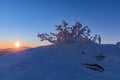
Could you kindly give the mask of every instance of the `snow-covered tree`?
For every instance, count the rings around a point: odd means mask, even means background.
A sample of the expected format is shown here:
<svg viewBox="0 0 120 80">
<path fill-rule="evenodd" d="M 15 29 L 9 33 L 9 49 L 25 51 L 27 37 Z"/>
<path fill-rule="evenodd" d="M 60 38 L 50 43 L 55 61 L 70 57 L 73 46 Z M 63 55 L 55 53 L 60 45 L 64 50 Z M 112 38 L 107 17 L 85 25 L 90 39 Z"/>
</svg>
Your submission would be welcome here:
<svg viewBox="0 0 120 80">
<path fill-rule="evenodd" d="M 57 33 L 44 34 L 40 34 L 39 32 L 38 37 L 40 37 L 41 41 L 42 41 L 46 40 L 50 42 L 50 43 L 57 44 L 64 42 L 68 42 L 71 43 L 76 41 L 77 40 L 82 41 L 86 39 L 89 39 L 90 35 L 90 31 L 91 32 L 89 28 L 86 26 L 82 26 L 82 25 L 79 21 L 74 24 L 73 26 L 69 27 L 68 28 L 68 23 L 65 21 L 63 21 L 62 24 L 58 25 L 55 25 L 57 32 Z"/>
</svg>

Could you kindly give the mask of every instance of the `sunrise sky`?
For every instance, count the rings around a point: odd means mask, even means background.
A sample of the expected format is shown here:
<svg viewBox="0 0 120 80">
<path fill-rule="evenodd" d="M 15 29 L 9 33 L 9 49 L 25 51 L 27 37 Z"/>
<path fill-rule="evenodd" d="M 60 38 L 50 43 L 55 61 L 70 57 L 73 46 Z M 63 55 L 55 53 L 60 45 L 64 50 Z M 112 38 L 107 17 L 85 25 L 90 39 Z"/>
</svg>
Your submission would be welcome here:
<svg viewBox="0 0 120 80">
<path fill-rule="evenodd" d="M 60 24 L 62 20 L 65 20 L 72 25 L 73 23 L 74 25 L 75 20 L 79 20 L 84 25 L 88 25 L 92 32 L 92 34 L 100 34 L 102 37 L 102 43 L 115 43 L 118 41 L 120 41 L 120 35 L 119 37 L 120 31 L 120 0 L 0 0 L 0 44 L 0 48 L 4 48 L 13 47 L 15 42 L 18 41 L 20 42 L 22 46 L 37 46 L 41 45 L 48 44 L 47 42 L 41 43 L 37 37 L 37 34 L 40 33 L 48 33 L 54 31 L 55 33 L 55 29 L 54 25 L 56 24 Z"/>
</svg>

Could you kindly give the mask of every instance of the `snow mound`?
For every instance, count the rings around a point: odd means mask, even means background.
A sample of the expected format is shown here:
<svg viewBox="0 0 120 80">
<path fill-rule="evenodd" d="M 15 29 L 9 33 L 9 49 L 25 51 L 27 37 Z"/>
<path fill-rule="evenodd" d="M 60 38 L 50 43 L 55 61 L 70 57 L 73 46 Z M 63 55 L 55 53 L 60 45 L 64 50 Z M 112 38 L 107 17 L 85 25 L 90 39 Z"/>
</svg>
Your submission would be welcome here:
<svg viewBox="0 0 120 80">
<path fill-rule="evenodd" d="M 54 45 L 39 47 L 26 50 L 11 54 L 5 55 L 0 57 L 0 80 L 120 80 L 120 75 L 119 77 L 120 71 L 120 48 L 119 48 L 114 45 L 102 45 L 91 42 L 87 41 L 89 42 L 81 43 L 65 44 Z"/>
</svg>

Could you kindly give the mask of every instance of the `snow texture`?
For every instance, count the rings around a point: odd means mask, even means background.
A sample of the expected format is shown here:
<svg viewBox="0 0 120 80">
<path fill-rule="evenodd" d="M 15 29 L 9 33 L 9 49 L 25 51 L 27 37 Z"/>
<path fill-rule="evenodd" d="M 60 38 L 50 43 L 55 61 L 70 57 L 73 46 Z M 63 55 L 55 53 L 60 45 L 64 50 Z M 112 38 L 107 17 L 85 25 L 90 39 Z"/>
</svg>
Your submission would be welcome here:
<svg viewBox="0 0 120 80">
<path fill-rule="evenodd" d="M 120 80 L 120 75 L 119 77 L 120 71 L 120 48 L 119 48 L 115 45 L 95 44 L 97 43 L 89 42 L 90 41 L 83 43 L 79 43 L 77 42 L 72 44 L 62 43 L 64 44 L 54 45 L 44 46 L 21 51 L 15 53 L 9 54 L 2 56 L 0 56 L 0 80 Z M 99 71 L 98 71 L 99 67 L 101 67 L 105 70 L 101 72 Z M 101 55 L 103 56 L 105 57 L 101 57 Z"/>
</svg>

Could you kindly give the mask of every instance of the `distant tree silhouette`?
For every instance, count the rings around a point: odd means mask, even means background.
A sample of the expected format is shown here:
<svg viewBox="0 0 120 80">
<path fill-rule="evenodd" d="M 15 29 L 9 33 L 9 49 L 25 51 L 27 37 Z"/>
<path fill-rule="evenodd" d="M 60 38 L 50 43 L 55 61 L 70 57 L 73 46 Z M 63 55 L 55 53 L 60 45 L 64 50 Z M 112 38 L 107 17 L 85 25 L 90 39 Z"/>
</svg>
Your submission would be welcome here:
<svg viewBox="0 0 120 80">
<path fill-rule="evenodd" d="M 69 27 L 68 28 L 68 23 L 65 21 L 63 21 L 62 24 L 58 25 L 55 25 L 57 32 L 57 33 L 43 34 L 38 33 L 38 35 L 36 36 L 40 37 L 41 41 L 47 40 L 48 41 L 51 43 L 58 44 L 64 42 L 72 43 L 77 40 L 82 41 L 90 39 L 89 36 L 90 38 L 90 32 L 91 34 L 90 28 L 89 30 L 88 26 L 82 26 L 82 25 L 79 21 L 74 24 L 73 26 Z"/>
</svg>

